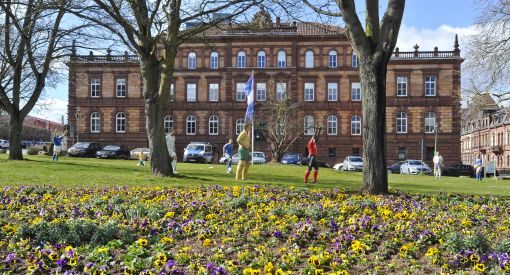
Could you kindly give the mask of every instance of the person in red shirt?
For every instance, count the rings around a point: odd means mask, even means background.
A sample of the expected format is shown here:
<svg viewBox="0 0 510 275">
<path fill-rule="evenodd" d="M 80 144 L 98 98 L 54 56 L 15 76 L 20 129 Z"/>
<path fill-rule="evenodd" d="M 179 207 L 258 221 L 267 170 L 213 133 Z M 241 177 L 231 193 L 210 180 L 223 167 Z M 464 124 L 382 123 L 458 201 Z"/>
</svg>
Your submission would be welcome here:
<svg viewBox="0 0 510 275">
<path fill-rule="evenodd" d="M 304 183 L 308 183 L 308 179 L 312 169 L 313 166 L 314 170 L 313 179 L 313 184 L 317 184 L 317 179 L 319 167 L 317 160 L 317 144 L 320 133 L 322 128 L 320 126 L 318 127 L 314 127 L 314 135 L 310 140 L 308 144 L 308 158 L 307 169 L 305 172 L 304 179 Z"/>
</svg>

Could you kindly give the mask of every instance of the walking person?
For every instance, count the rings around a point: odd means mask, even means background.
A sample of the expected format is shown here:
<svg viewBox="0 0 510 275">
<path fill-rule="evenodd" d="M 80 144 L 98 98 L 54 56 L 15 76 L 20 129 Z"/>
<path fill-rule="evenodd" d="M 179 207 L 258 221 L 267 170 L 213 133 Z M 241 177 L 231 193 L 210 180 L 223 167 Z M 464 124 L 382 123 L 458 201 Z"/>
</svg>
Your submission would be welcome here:
<svg viewBox="0 0 510 275">
<path fill-rule="evenodd" d="M 481 157 L 480 159 L 480 155 L 478 155 L 475 161 L 475 165 L 474 165 L 476 176 L 476 180 L 481 181 L 482 179 L 482 175 L 481 177 L 482 171 L 482 165 L 483 163 Z"/>
<path fill-rule="evenodd" d="M 57 130 L 55 128 L 55 131 L 53 139 L 54 146 L 53 149 L 52 161 L 58 161 L 59 155 L 61 152 L 62 141 L 65 136 L 67 132 L 67 129 L 65 129 L 63 133 L 60 135 L 57 134 Z"/>
<path fill-rule="evenodd" d="M 175 174 L 179 173 L 176 170 L 177 158 L 175 146 L 175 131 L 176 130 L 172 129 L 169 134 L 166 135 L 166 142 L 169 156 L 171 160 L 172 170 L 173 168 L 173 173 Z"/>
<path fill-rule="evenodd" d="M 232 173 L 232 168 L 231 168 L 233 149 L 233 140 L 231 139 L 229 139 L 228 143 L 226 143 L 223 147 L 223 156 L 225 157 L 225 161 L 227 166 L 227 173 Z"/>
<path fill-rule="evenodd" d="M 433 158 L 434 169 L 434 173 L 435 179 L 440 179 L 441 177 L 441 167 L 443 162 L 443 158 L 436 150 L 435 155 Z"/>
<path fill-rule="evenodd" d="M 238 135 L 237 142 L 239 145 L 238 153 L 239 161 L 236 172 L 236 180 L 247 180 L 248 171 L 250 166 L 251 157 L 249 153 L 250 153 L 250 124 L 243 124 L 243 131 Z"/>
<path fill-rule="evenodd" d="M 304 184 L 308 183 L 308 179 L 311 172 L 312 168 L 314 168 L 313 180 L 312 184 L 317 184 L 317 179 L 319 167 L 317 160 L 317 144 L 320 133 L 322 128 L 320 126 L 318 127 L 314 127 L 314 134 L 312 138 L 310 140 L 308 144 L 308 157 L 307 170 L 305 171 L 304 180 Z"/>
</svg>

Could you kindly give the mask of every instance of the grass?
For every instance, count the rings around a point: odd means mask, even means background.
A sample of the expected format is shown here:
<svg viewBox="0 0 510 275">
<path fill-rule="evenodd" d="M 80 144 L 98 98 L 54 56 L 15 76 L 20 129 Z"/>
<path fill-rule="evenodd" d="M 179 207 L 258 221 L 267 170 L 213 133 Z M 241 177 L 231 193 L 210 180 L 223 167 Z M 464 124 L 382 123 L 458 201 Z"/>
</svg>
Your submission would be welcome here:
<svg viewBox="0 0 510 275">
<path fill-rule="evenodd" d="M 61 187 L 91 187 L 114 186 L 175 186 L 208 185 L 268 185 L 282 187 L 308 188 L 312 185 L 303 185 L 302 179 L 305 166 L 300 166 L 271 164 L 250 166 L 249 181 L 236 181 L 233 174 L 225 174 L 225 165 L 194 164 L 178 163 L 179 176 L 171 178 L 154 177 L 150 175 L 149 166 L 141 167 L 136 166 L 137 161 L 91 159 L 62 157 L 59 162 L 52 162 L 50 156 L 26 156 L 24 161 L 8 161 L 6 155 L 0 155 L 0 185 L 4 186 L 33 185 L 49 185 Z M 427 194 L 443 192 L 477 195 L 489 195 L 510 196 L 510 181 L 501 181 L 490 179 L 479 182 L 471 178 L 444 177 L 439 181 L 430 176 L 420 175 L 394 175 L 389 175 L 389 183 L 391 192 L 397 190 L 410 193 L 420 193 Z M 321 168 L 319 172 L 319 184 L 312 187 L 325 188 L 340 188 L 349 191 L 358 191 L 361 187 L 362 173 L 341 172 L 325 168 Z"/>
</svg>

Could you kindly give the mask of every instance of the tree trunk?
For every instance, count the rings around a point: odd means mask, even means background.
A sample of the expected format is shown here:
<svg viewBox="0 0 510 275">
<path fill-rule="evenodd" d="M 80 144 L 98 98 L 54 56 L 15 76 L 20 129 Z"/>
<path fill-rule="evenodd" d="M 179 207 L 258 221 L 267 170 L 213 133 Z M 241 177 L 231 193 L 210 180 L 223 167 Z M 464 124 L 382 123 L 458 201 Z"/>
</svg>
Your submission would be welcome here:
<svg viewBox="0 0 510 275">
<path fill-rule="evenodd" d="M 22 127 L 23 119 L 18 112 L 10 115 L 9 126 L 9 137 L 10 149 L 9 160 L 23 160 L 21 141 Z"/>
<path fill-rule="evenodd" d="M 151 174 L 157 176 L 169 176 L 173 175 L 173 171 L 168 154 L 165 137 L 164 126 L 164 119 L 166 108 L 160 108 L 160 104 L 158 80 L 159 76 L 159 64 L 156 58 L 141 58 L 141 69 L 143 78 L 146 121 L 146 127 L 151 155 L 150 163 L 151 167 Z"/>
<path fill-rule="evenodd" d="M 363 183 L 362 192 L 372 194 L 388 194 L 388 183 L 386 167 L 386 103 L 386 64 L 377 64 L 372 60 L 365 60 L 360 67 L 360 76 L 362 89 L 363 123 L 363 155 L 364 163 Z"/>
</svg>

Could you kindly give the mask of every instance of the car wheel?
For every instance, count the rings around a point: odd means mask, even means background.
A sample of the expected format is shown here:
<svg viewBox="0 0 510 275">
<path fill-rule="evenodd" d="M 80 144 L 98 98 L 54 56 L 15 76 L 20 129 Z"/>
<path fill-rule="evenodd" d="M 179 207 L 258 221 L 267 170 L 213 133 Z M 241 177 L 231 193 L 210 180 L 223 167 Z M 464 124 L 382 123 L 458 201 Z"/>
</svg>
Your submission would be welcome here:
<svg viewBox="0 0 510 275">
<path fill-rule="evenodd" d="M 387 174 L 392 174 L 393 173 L 391 169 L 388 169 L 387 172 Z"/>
</svg>

